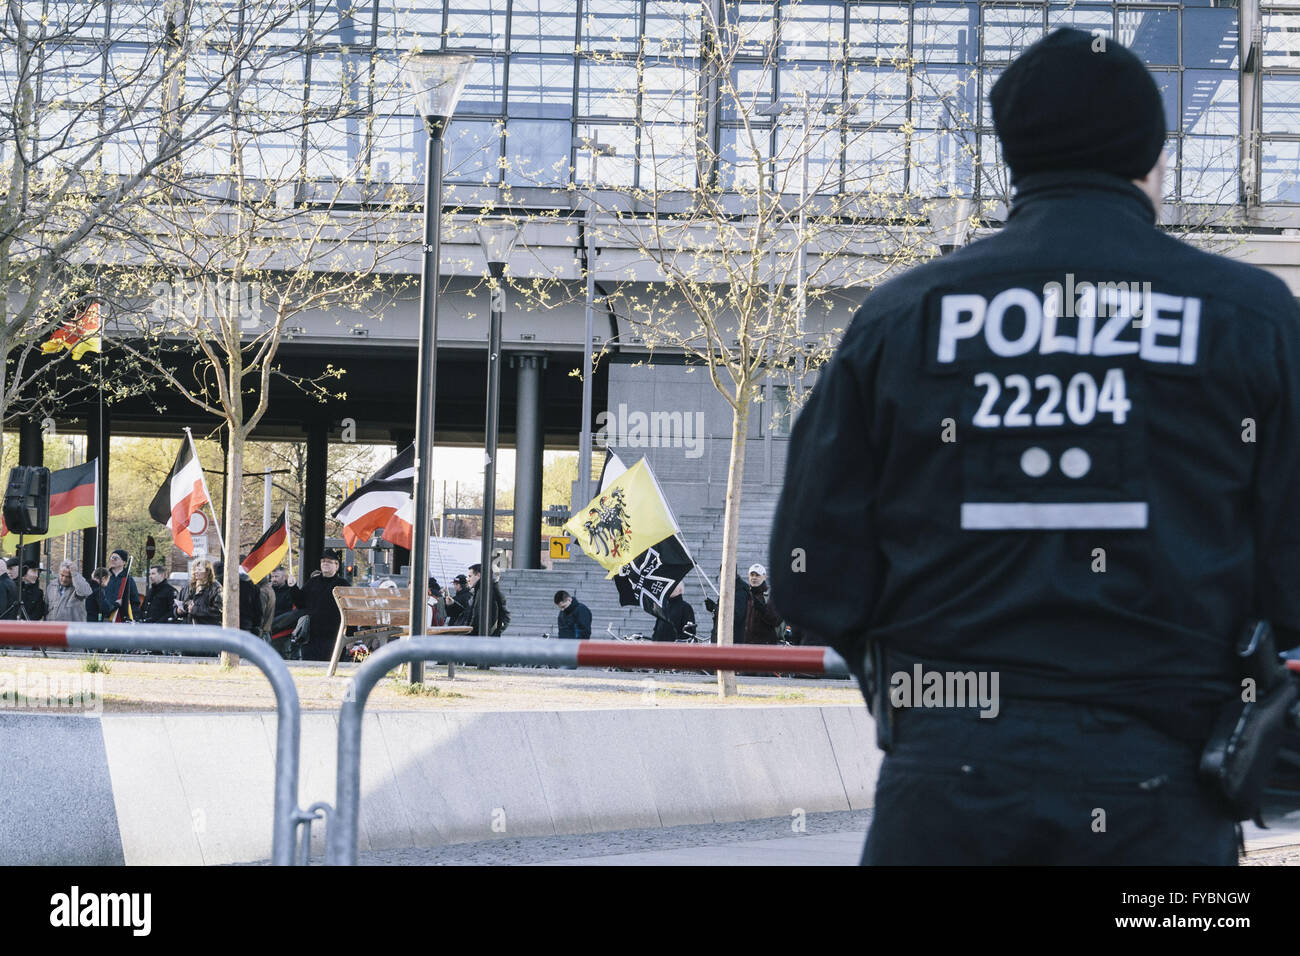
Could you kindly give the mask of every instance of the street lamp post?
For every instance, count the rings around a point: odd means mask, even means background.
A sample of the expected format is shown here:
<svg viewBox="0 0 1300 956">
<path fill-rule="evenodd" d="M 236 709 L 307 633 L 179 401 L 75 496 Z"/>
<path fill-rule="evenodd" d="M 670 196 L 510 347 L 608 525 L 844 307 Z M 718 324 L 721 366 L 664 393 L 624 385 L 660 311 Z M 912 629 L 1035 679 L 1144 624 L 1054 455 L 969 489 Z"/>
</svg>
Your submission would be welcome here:
<svg viewBox="0 0 1300 956">
<path fill-rule="evenodd" d="M 413 494 L 414 498 L 410 584 L 410 637 L 423 636 L 426 628 L 429 537 L 432 490 L 432 455 L 434 443 L 435 380 L 437 343 L 437 317 L 443 160 L 443 134 L 463 91 L 473 57 L 464 54 L 416 53 L 408 55 L 402 64 L 410 87 L 415 96 L 417 113 L 424 121 L 427 134 L 425 157 L 426 184 L 421 281 L 421 320 L 419 336 L 416 427 Z M 422 683 L 424 674 L 423 661 L 410 664 L 410 684 Z"/>
<path fill-rule="evenodd" d="M 579 497 L 576 507 L 584 506 L 593 496 L 591 485 L 592 455 L 592 433 L 591 429 L 593 400 L 592 343 L 594 332 L 595 288 L 594 274 L 595 262 L 595 246 L 594 223 L 596 207 L 595 198 L 598 182 L 596 175 L 598 157 L 616 155 L 616 147 L 587 138 L 574 138 L 576 148 L 591 152 L 591 190 L 584 216 L 586 292 L 584 351 L 582 382 L 582 417 L 578 469 Z"/>
<path fill-rule="evenodd" d="M 501 353 L 501 330 L 505 306 L 504 277 L 505 266 L 518 236 L 518 226 L 509 219 L 491 219 L 483 222 L 478 228 L 479 240 L 487 262 L 491 279 L 489 344 L 488 353 L 485 447 L 485 471 L 481 541 L 481 573 L 478 588 L 478 628 L 482 635 L 489 636 L 491 629 L 492 592 L 494 587 L 492 556 L 495 534 L 496 461 L 498 445 Z"/>
</svg>

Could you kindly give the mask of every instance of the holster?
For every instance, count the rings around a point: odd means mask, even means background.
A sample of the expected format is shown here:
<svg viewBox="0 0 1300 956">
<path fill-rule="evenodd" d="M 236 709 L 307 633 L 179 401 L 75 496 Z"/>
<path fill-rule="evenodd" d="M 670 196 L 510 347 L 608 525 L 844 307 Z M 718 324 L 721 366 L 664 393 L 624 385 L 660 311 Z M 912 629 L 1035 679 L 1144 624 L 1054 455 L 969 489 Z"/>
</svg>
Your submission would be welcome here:
<svg viewBox="0 0 1300 956">
<path fill-rule="evenodd" d="M 864 659 L 864 679 L 862 683 L 869 709 L 875 721 L 877 747 L 887 753 L 892 749 L 894 734 L 894 712 L 890 702 L 889 690 L 890 684 L 889 674 L 884 647 L 877 641 L 868 641 Z"/>
<path fill-rule="evenodd" d="M 1237 820 L 1253 820 L 1262 828 L 1262 799 L 1265 786 L 1278 756 L 1287 722 L 1298 718 L 1294 712 L 1300 687 L 1279 660 L 1271 628 L 1267 621 L 1248 624 L 1234 647 L 1242 689 L 1226 704 L 1216 720 L 1200 761 L 1200 774 L 1222 799 Z"/>
</svg>

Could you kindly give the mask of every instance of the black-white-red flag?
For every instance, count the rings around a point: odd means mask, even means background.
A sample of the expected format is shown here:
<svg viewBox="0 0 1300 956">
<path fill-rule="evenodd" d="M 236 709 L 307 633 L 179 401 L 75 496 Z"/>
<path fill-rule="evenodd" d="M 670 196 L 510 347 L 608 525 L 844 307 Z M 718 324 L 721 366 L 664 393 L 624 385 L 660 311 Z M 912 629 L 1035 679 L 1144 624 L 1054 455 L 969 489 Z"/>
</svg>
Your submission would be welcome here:
<svg viewBox="0 0 1300 956">
<path fill-rule="evenodd" d="M 160 488 L 149 506 L 149 513 L 158 523 L 166 525 L 171 531 L 174 543 L 188 556 L 193 556 L 193 542 L 189 527 L 191 516 L 210 502 L 201 467 L 188 436 L 182 443 L 175 462 L 167 479 Z"/>
</svg>

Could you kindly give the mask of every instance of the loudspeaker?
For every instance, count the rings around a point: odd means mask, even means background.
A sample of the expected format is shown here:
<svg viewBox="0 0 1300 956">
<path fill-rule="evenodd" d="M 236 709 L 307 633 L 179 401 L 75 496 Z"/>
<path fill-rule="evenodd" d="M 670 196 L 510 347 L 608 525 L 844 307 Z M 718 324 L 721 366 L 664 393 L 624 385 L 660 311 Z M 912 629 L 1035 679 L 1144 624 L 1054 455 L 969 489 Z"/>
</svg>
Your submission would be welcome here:
<svg viewBox="0 0 1300 956">
<path fill-rule="evenodd" d="M 9 533 L 28 535 L 40 535 L 48 532 L 50 503 L 50 472 L 47 468 L 35 466 L 15 466 L 10 472 L 4 498 L 3 514 Z"/>
</svg>

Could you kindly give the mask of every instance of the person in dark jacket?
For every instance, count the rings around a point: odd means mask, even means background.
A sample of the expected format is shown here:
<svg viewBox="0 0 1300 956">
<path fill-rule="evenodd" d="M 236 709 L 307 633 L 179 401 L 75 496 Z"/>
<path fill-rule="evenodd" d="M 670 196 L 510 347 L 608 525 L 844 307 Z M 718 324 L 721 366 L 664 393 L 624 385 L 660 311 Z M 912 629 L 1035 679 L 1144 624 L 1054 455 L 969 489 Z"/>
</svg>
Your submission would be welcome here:
<svg viewBox="0 0 1300 956">
<path fill-rule="evenodd" d="M 274 596 L 274 618 L 292 610 L 294 606 L 293 582 L 283 567 L 277 567 L 270 573 L 270 581 Z"/>
<path fill-rule="evenodd" d="M 264 614 L 261 594 L 257 585 L 253 583 L 250 576 L 241 568 L 239 572 L 239 592 L 240 628 L 256 636 L 261 637 Z M 246 558 L 241 556 L 241 563 Z"/>
<path fill-rule="evenodd" d="M 192 568 L 190 583 L 181 596 L 183 613 L 188 623 L 199 625 L 221 625 L 223 616 L 223 596 L 221 583 L 213 564 L 206 560 L 197 560 Z"/>
<path fill-rule="evenodd" d="M 87 622 L 95 623 L 108 621 L 115 605 L 108 598 L 106 588 L 110 577 L 110 573 L 107 568 L 101 567 L 93 571 L 91 577 L 91 593 L 85 600 Z"/>
<path fill-rule="evenodd" d="M 40 569 L 39 565 L 29 565 L 22 569 L 22 575 L 19 581 L 19 590 L 21 607 L 20 617 L 32 621 L 41 621 L 45 619 L 48 608 L 43 588 L 39 582 Z"/>
<path fill-rule="evenodd" d="M 116 549 L 109 556 L 110 579 L 105 588 L 109 600 L 113 603 L 114 607 L 109 619 L 122 622 L 139 620 L 142 602 L 135 580 L 129 573 L 129 554 L 123 549 Z"/>
<path fill-rule="evenodd" d="M 679 583 L 663 604 L 664 618 L 657 618 L 652 636 L 653 641 L 694 641 L 696 632 L 696 623 L 693 608 L 684 599 L 684 583 Z"/>
<path fill-rule="evenodd" d="M 780 638 L 778 627 L 781 622 L 780 616 L 768 599 L 768 586 L 766 578 L 766 569 L 760 564 L 752 564 L 748 571 L 747 600 L 745 615 L 744 644 L 777 644 Z"/>
<path fill-rule="evenodd" d="M 471 606 L 472 596 L 467 577 L 463 575 L 457 575 L 452 579 L 451 590 L 448 601 L 448 616 L 449 624 L 453 626 L 473 626 L 471 622 Z"/>
<path fill-rule="evenodd" d="M 165 569 L 160 565 L 155 565 L 149 569 L 149 585 L 146 591 L 141 617 L 141 621 L 149 623 L 164 623 L 175 619 L 175 603 L 178 597 L 176 589 L 168 582 Z"/>
<path fill-rule="evenodd" d="M 309 619 L 309 639 L 303 650 L 303 660 L 328 661 L 332 653 L 341 619 L 339 610 L 333 596 L 333 589 L 350 586 L 349 580 L 340 574 L 341 556 L 337 550 L 327 549 L 322 553 L 319 572 L 314 572 L 302 588 L 295 588 L 295 606 L 305 611 Z"/>
<path fill-rule="evenodd" d="M 9 620 L 16 619 L 18 615 L 18 589 L 16 575 L 8 572 L 10 568 L 17 570 L 20 564 L 17 558 L 12 558 L 7 561 L 4 573 L 0 573 L 0 620 Z"/>
<path fill-rule="evenodd" d="M 562 639 L 591 639 L 592 616 L 589 609 L 566 591 L 560 590 L 554 594 L 554 603 L 558 611 L 556 629 L 556 637 Z"/>
<path fill-rule="evenodd" d="M 494 578 L 490 592 L 490 598 L 492 606 L 489 618 L 489 636 L 499 637 L 505 628 L 505 614 L 506 602 L 500 591 L 499 580 Z M 468 567 L 468 580 L 470 592 L 468 625 L 481 631 L 479 604 L 479 597 L 481 586 L 481 565 L 476 563 Z"/>
<path fill-rule="evenodd" d="M 1165 174 L 1165 114 L 1161 91 L 1138 57 L 1110 37 L 1060 29 L 1033 45 L 1004 71 L 991 91 L 992 116 L 1016 193 L 1003 229 L 873 289 L 857 313 L 795 424 L 770 548 L 776 593 L 800 594 L 786 615 L 825 637 L 859 675 L 886 745 L 864 863 L 1235 865 L 1238 839 L 1233 815 L 1197 774 L 1201 754 L 1217 719 L 1242 691 L 1232 645 L 1250 619 L 1271 620 L 1281 650 L 1300 642 L 1300 495 L 1300 311 L 1287 284 L 1258 268 L 1200 251 L 1156 227 Z M 980 682 L 975 704 L 949 691 L 946 706 L 926 706 L 914 686 L 959 674 Z"/>
</svg>

